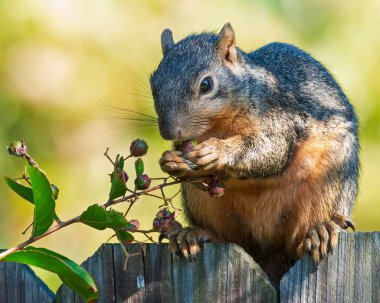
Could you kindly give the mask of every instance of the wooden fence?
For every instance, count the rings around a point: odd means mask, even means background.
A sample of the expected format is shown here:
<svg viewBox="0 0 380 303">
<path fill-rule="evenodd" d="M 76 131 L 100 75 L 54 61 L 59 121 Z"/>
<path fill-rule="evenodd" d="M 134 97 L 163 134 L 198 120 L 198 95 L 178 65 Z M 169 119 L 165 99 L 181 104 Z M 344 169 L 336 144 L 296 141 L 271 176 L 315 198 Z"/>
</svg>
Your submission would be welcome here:
<svg viewBox="0 0 380 303">
<path fill-rule="evenodd" d="M 241 248 L 234 244 L 208 244 L 194 263 L 171 257 L 166 244 L 148 244 L 144 248 L 137 244 L 128 246 L 129 257 L 126 270 L 124 272 L 125 256 L 119 244 L 103 244 L 95 254 L 82 264 L 90 272 L 96 281 L 100 292 L 99 302 L 243 302 L 380 302 L 380 232 L 373 233 L 341 233 L 338 246 L 333 253 L 316 267 L 308 256 L 298 261 L 295 266 L 282 278 L 279 289 L 274 288 L 260 267 Z M 12 263 L 0 263 L 0 303 L 54 302 L 54 294 L 33 273 L 28 266 Z M 84 302 L 66 286 L 60 286 L 55 298 L 56 302 Z"/>
</svg>

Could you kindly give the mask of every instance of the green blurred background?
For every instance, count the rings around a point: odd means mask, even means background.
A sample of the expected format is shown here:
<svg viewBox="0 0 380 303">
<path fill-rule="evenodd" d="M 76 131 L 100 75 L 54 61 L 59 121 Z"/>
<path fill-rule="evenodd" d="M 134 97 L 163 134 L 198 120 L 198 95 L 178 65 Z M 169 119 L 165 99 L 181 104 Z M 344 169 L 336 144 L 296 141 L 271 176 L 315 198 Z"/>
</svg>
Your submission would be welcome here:
<svg viewBox="0 0 380 303">
<path fill-rule="evenodd" d="M 359 231 L 380 230 L 380 182 L 380 83 L 378 73 L 380 69 L 380 1 L 297 1 L 293 0 L 241 1 L 182 1 L 60 0 L 42 1 L 0 0 L 0 148 L 0 172 L 14 177 L 20 175 L 23 169 L 22 161 L 8 156 L 5 147 L 15 139 L 25 138 L 31 153 L 61 190 L 56 211 L 64 220 L 76 216 L 90 204 L 105 201 L 108 195 L 110 166 L 102 154 L 108 146 L 112 153 L 128 154 L 129 142 L 137 137 L 144 137 L 151 147 L 145 159 L 147 169 L 152 177 L 162 176 L 157 161 L 162 151 L 170 145 L 161 139 L 155 127 L 123 119 L 126 113 L 111 107 L 120 107 L 154 115 L 152 99 L 147 91 L 148 77 L 161 59 L 160 33 L 165 28 L 171 28 L 176 41 L 190 33 L 208 30 L 219 30 L 229 20 L 235 29 L 238 46 L 245 50 L 252 50 L 272 41 L 282 41 L 294 44 L 306 50 L 327 66 L 336 77 L 356 108 L 360 120 L 362 173 L 360 181 L 360 192 L 353 218 Z M 85 226 L 78 225 L 69 227 L 35 244 L 60 252 L 80 263 L 94 252 L 99 245 L 107 240 L 111 233 L 95 231 Z M 0 181 L 0 248 L 11 247 L 27 238 L 20 233 L 32 222 L 32 207 L 14 194 Z M 143 199 L 136 206 L 130 218 L 137 217 L 147 229 L 159 205 L 158 201 Z M 59 285 L 59 280 L 49 273 L 37 271 L 53 290 Z"/>
</svg>

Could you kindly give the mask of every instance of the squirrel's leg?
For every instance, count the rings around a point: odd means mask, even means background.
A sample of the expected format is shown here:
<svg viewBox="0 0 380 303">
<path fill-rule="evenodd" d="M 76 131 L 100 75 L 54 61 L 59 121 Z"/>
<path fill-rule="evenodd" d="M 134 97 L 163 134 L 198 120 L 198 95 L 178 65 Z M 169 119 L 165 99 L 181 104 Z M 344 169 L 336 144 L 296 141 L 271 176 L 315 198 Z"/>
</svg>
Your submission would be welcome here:
<svg viewBox="0 0 380 303">
<path fill-rule="evenodd" d="M 224 139 L 211 138 L 195 146 L 193 150 L 182 156 L 184 158 L 199 166 L 199 170 L 222 170 L 228 172 L 237 177 L 247 177 L 260 178 L 275 175 L 281 173 L 288 163 L 289 158 L 295 147 L 294 140 L 290 131 L 285 134 L 270 134 L 258 136 L 251 135 L 243 136 L 234 136 Z"/>
<path fill-rule="evenodd" d="M 339 232 L 348 228 L 355 230 L 353 223 L 346 217 L 342 215 L 338 214 L 334 214 L 329 222 L 326 222 L 319 224 L 315 227 L 310 228 L 301 244 L 297 248 L 297 257 L 300 258 L 307 252 L 309 252 L 314 262 L 317 263 L 326 256 L 328 252 L 332 252 L 337 245 Z"/>
<path fill-rule="evenodd" d="M 294 152 L 297 140 L 297 136 L 292 119 L 279 115 L 276 120 L 282 127 L 273 127 L 272 119 L 268 119 L 267 123 L 263 122 L 259 129 L 248 131 L 243 135 L 235 135 L 222 139 L 212 137 L 198 144 L 190 151 L 184 154 L 178 151 L 169 151 L 165 152 L 160 160 L 160 164 L 162 169 L 172 175 L 179 177 L 196 177 L 209 174 L 213 174 L 216 171 L 224 171 L 232 177 L 245 178 L 259 178 L 276 175 L 282 172 L 287 165 L 292 153 Z"/>
</svg>

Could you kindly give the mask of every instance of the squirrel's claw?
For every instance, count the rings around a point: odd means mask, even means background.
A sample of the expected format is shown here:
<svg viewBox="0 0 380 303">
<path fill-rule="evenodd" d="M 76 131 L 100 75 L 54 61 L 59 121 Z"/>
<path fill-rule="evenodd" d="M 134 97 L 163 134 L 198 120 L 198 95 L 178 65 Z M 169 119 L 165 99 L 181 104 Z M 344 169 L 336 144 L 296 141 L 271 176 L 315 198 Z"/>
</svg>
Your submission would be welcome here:
<svg viewBox="0 0 380 303">
<path fill-rule="evenodd" d="M 200 167 L 205 170 L 215 169 L 218 165 L 218 161 L 220 160 L 223 147 L 220 140 L 216 138 L 211 138 L 206 141 L 194 147 L 192 151 L 187 152 L 184 157 Z"/>
<path fill-rule="evenodd" d="M 169 233 L 165 236 L 169 241 L 169 249 L 172 254 L 178 256 L 183 256 L 189 260 L 195 260 L 196 257 L 202 249 L 204 243 L 209 242 L 216 242 L 217 238 L 215 234 L 208 230 L 202 229 L 198 227 L 189 227 L 177 229 Z"/>
<path fill-rule="evenodd" d="M 353 224 L 346 216 L 338 214 L 334 214 L 332 217 L 332 221 L 333 221 L 340 226 L 340 228 L 344 230 L 348 228 L 351 228 L 354 232 L 355 230 L 355 228 Z"/>
<path fill-rule="evenodd" d="M 349 227 L 355 230 L 352 222 L 346 217 L 342 215 L 338 214 L 333 214 L 331 221 L 317 225 L 317 226 L 310 229 L 302 243 L 297 247 L 297 255 L 300 259 L 306 252 L 309 252 L 315 264 L 318 264 L 320 260 L 327 256 L 327 252 L 332 252 L 336 246 L 338 241 L 338 235 L 341 229 L 345 230 Z"/>
<path fill-rule="evenodd" d="M 195 168 L 195 166 L 192 167 L 190 164 L 194 165 L 189 161 L 182 158 L 182 153 L 179 151 L 165 151 L 159 161 L 162 170 L 172 175 L 177 177 L 181 177 L 185 176 L 188 172 Z"/>
</svg>

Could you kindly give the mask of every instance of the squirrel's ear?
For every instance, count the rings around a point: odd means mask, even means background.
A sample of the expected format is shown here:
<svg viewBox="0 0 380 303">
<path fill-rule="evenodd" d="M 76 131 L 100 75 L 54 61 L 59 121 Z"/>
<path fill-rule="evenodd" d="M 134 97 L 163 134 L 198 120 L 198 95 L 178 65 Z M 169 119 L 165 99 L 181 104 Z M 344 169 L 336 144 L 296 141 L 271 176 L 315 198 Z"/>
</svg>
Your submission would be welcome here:
<svg viewBox="0 0 380 303">
<path fill-rule="evenodd" d="M 173 38 L 172 33 L 170 29 L 166 29 L 162 32 L 161 37 L 161 42 L 163 54 L 165 55 L 174 44 L 175 44 Z"/>
<path fill-rule="evenodd" d="M 220 32 L 218 36 L 217 45 L 217 49 L 223 59 L 234 65 L 236 64 L 237 60 L 237 54 L 235 44 L 235 34 L 233 29 L 230 23 L 226 23 Z"/>
</svg>

